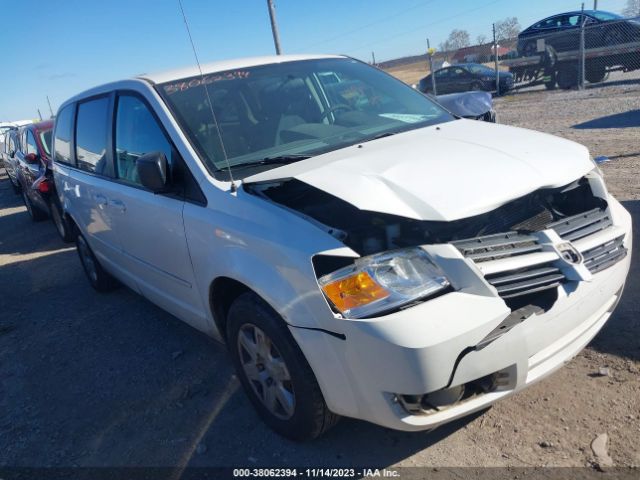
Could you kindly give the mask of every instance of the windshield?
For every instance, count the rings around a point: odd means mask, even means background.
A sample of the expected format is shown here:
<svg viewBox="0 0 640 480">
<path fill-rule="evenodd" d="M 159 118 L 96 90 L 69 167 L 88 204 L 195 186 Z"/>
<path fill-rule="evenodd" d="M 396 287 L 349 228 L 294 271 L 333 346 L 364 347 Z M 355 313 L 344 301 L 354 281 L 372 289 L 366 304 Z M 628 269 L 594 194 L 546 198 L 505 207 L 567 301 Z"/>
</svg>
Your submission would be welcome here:
<svg viewBox="0 0 640 480">
<path fill-rule="evenodd" d="M 601 21 L 604 21 L 619 20 L 623 18 L 622 16 L 612 13 L 603 11 L 595 11 L 591 13 L 591 15 Z"/>
<path fill-rule="evenodd" d="M 471 71 L 471 72 L 475 74 L 488 75 L 494 75 L 495 77 L 495 70 L 492 69 L 484 65 L 479 64 L 475 64 L 473 65 L 467 65 L 467 69 Z"/>
<path fill-rule="evenodd" d="M 48 130 L 46 131 L 41 131 L 39 134 L 41 142 L 47 156 L 50 156 L 50 150 L 52 134 L 52 130 Z"/>
<path fill-rule="evenodd" d="M 217 178 L 228 179 L 225 152 L 235 178 L 243 178 L 258 171 L 278 167 L 278 158 L 283 163 L 298 160 L 390 134 L 454 120 L 450 114 L 425 96 L 379 70 L 352 59 L 319 59 L 265 65 L 206 75 L 204 79 L 219 128 L 218 132 L 200 76 L 159 84 L 158 89 L 194 147 L 208 168 Z"/>
</svg>

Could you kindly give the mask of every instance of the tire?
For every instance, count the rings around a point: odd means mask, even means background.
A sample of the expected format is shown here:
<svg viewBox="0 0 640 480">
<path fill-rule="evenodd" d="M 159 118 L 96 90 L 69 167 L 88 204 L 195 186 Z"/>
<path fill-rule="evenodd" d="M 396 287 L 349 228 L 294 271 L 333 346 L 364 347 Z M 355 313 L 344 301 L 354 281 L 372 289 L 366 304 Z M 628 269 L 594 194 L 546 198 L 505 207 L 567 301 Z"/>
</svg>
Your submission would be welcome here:
<svg viewBox="0 0 640 480">
<path fill-rule="evenodd" d="M 99 292 L 107 292 L 117 288 L 118 284 L 117 280 L 104 270 L 95 256 L 82 234 L 78 234 L 76 238 L 77 249 L 80 260 L 86 275 L 92 287 Z"/>
<path fill-rule="evenodd" d="M 13 191 L 15 195 L 20 195 L 21 191 L 19 184 L 14 183 L 14 181 L 9 176 L 10 183 Z"/>
<path fill-rule="evenodd" d="M 557 82 L 559 88 L 567 90 L 578 86 L 578 71 L 577 67 L 567 65 L 560 68 L 559 69 L 556 76 Z"/>
<path fill-rule="evenodd" d="M 23 201 L 27 209 L 27 211 L 32 221 L 37 222 L 41 221 L 47 218 L 46 213 L 42 211 L 37 207 L 33 205 L 27 194 L 25 188 L 21 188 Z"/>
<path fill-rule="evenodd" d="M 283 320 L 275 311 L 253 292 L 242 293 L 232 304 L 227 315 L 227 343 L 237 373 L 246 393 L 263 421 L 280 435 L 296 441 L 311 440 L 321 435 L 337 423 L 340 417 L 328 409 L 314 374 Z"/>
<path fill-rule="evenodd" d="M 591 83 L 598 83 L 602 82 L 605 78 L 607 74 L 606 69 L 604 65 L 593 65 L 586 68 L 585 76 L 586 80 Z"/>
<path fill-rule="evenodd" d="M 73 225 L 69 221 L 64 215 L 61 207 L 58 201 L 53 198 L 50 202 L 50 215 L 53 222 L 60 237 L 65 243 L 69 243 L 73 242 L 75 238 Z"/>
<path fill-rule="evenodd" d="M 6 172 L 10 182 L 12 188 L 14 193 L 17 195 L 21 195 L 21 189 L 20 185 L 17 180 L 11 177 L 5 167 L 5 172 Z"/>
</svg>

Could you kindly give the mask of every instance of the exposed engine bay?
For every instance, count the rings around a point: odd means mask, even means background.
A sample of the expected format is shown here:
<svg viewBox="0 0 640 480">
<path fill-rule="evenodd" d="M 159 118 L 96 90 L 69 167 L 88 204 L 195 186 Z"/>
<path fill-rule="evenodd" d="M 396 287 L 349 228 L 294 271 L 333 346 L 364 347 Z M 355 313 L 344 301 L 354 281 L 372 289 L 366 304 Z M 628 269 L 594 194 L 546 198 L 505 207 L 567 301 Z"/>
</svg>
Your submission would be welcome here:
<svg viewBox="0 0 640 480">
<path fill-rule="evenodd" d="M 594 195 L 587 178 L 583 177 L 563 187 L 540 189 L 484 214 L 449 222 L 437 221 L 423 221 L 369 211 L 361 210 L 345 201 L 296 179 L 289 179 L 278 182 L 244 185 L 248 191 L 301 214 L 363 256 L 403 247 L 442 243 L 505 232 L 529 233 L 542 230 L 549 224 L 573 215 L 595 209 L 605 209 L 607 205 L 605 200 Z"/>
</svg>

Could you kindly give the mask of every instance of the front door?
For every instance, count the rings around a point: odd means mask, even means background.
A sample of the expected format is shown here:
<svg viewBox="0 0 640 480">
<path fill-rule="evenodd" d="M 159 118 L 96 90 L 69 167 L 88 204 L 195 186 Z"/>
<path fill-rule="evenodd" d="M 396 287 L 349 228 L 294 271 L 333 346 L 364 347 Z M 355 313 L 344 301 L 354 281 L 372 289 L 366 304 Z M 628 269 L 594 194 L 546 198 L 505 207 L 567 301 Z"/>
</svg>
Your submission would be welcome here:
<svg viewBox="0 0 640 480">
<path fill-rule="evenodd" d="M 118 190 L 110 200 L 114 224 L 118 232 L 127 264 L 127 269 L 135 275 L 141 293 L 158 305 L 187 322 L 201 329 L 208 329 L 206 317 L 196 285 L 184 230 L 183 217 L 184 199 L 180 193 L 155 194 L 144 188 L 140 181 L 136 165 L 137 159 L 144 154 L 158 151 L 164 153 L 172 170 L 176 167 L 178 156 L 167 135 L 142 97 L 133 93 L 120 93 L 117 98 L 115 118 L 114 138 L 115 166 Z"/>
</svg>

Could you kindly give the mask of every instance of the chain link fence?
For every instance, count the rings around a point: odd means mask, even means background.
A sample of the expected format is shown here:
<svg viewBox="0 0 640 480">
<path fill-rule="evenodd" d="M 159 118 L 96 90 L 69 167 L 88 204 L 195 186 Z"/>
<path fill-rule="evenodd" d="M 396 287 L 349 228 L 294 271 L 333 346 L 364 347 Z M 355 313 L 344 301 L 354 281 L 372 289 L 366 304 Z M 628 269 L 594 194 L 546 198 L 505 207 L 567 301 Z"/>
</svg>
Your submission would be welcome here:
<svg viewBox="0 0 640 480">
<path fill-rule="evenodd" d="M 517 38 L 467 47 L 453 51 L 428 54 L 427 59 L 432 73 L 423 78 L 417 86 L 422 92 L 440 95 L 450 93 L 478 90 L 488 91 L 499 95 L 537 88 L 559 89 L 580 89 L 605 84 L 640 84 L 640 17 L 622 18 L 601 12 L 573 12 L 547 18 L 522 31 Z"/>
</svg>

